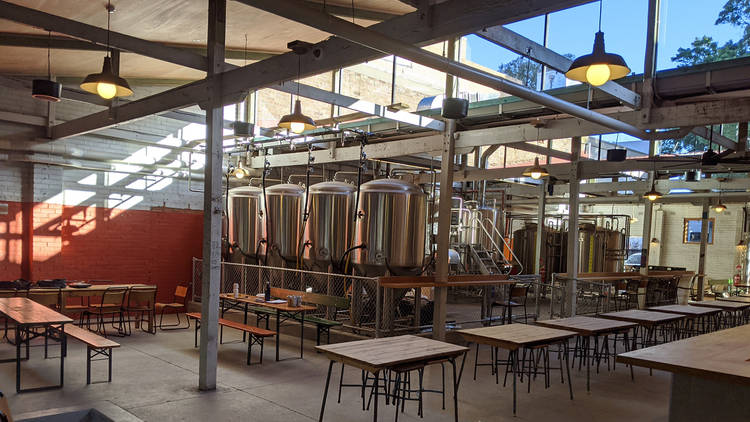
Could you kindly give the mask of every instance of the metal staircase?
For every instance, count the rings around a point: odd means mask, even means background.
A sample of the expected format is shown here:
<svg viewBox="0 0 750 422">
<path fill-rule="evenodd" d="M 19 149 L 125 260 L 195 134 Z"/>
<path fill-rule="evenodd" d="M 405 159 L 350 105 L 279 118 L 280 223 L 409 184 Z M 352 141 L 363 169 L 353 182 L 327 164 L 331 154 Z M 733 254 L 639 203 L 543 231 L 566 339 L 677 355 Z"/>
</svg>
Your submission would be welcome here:
<svg viewBox="0 0 750 422">
<path fill-rule="evenodd" d="M 469 249 L 473 260 L 477 265 L 481 274 L 489 275 L 494 274 L 503 274 L 503 273 L 493 258 L 491 252 L 485 249 L 480 245 L 469 245 Z"/>
</svg>

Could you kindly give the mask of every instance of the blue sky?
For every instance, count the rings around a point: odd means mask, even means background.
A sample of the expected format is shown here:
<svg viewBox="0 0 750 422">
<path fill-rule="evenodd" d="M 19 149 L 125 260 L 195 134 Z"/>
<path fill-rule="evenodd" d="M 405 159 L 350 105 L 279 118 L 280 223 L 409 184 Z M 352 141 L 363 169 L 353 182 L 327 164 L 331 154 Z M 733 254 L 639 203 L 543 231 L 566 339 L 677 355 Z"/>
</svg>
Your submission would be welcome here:
<svg viewBox="0 0 750 422">
<path fill-rule="evenodd" d="M 670 69 L 677 66 L 671 59 L 680 47 L 689 47 L 694 38 L 709 35 L 721 45 L 728 40 L 739 40 L 744 30 L 726 24 L 714 25 L 719 12 L 727 0 L 662 0 L 659 41 L 657 52 L 657 70 Z M 603 0 L 602 29 L 605 34 L 605 42 L 607 51 L 622 55 L 634 73 L 643 73 L 644 62 L 647 10 L 647 0 Z M 554 13 L 549 16 L 548 47 L 561 54 L 569 53 L 578 56 L 591 52 L 594 35 L 598 27 L 599 2 L 595 2 Z M 468 38 L 468 59 L 491 69 L 497 69 L 499 64 L 515 59 L 518 55 L 471 34 Z M 544 17 L 541 16 L 507 25 L 508 28 L 539 43 L 543 43 Z M 647 151 L 648 143 L 620 133 L 618 141 L 636 150 Z M 603 140 L 615 143 L 617 134 L 603 135 Z"/>
<path fill-rule="evenodd" d="M 661 23 L 657 62 L 658 70 L 676 67 L 670 58 L 675 55 L 679 47 L 688 47 L 695 38 L 704 35 L 712 36 L 720 45 L 729 39 L 736 40 L 742 37 L 742 29 L 725 24 L 713 25 L 726 0 L 662 0 Z M 647 0 L 604 0 L 603 7 L 602 25 L 607 50 L 622 55 L 634 73 L 643 73 Z M 594 34 L 597 30 L 599 6 L 596 2 L 554 13 L 549 16 L 549 47 L 560 54 L 570 53 L 577 56 L 591 52 Z M 500 63 L 512 60 L 517 56 L 511 52 L 474 36 L 469 36 L 469 59 L 495 70 Z M 507 27 L 539 43 L 543 41 L 544 17 L 537 17 L 508 25 Z"/>
</svg>

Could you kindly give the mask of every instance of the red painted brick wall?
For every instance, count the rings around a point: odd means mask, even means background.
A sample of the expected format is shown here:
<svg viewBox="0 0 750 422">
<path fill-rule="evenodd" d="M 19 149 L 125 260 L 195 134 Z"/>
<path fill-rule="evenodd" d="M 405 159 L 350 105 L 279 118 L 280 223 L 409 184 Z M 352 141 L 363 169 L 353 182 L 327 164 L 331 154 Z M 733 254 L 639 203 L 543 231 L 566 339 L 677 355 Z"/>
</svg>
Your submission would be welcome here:
<svg viewBox="0 0 750 422">
<path fill-rule="evenodd" d="M 158 296 L 160 301 L 169 300 L 177 284 L 190 282 L 192 277 L 191 262 L 192 257 L 200 257 L 202 250 L 202 212 L 161 208 L 149 210 L 126 210 L 91 207 L 67 206 L 39 203 L 33 206 L 34 235 L 32 253 L 31 278 L 35 280 L 51 278 L 65 278 L 71 280 L 111 280 L 117 283 L 140 283 L 157 284 L 159 291 Z M 22 276 L 22 220 L 21 203 L 9 203 L 9 213 L 0 217 L 0 280 L 12 280 Z"/>
</svg>

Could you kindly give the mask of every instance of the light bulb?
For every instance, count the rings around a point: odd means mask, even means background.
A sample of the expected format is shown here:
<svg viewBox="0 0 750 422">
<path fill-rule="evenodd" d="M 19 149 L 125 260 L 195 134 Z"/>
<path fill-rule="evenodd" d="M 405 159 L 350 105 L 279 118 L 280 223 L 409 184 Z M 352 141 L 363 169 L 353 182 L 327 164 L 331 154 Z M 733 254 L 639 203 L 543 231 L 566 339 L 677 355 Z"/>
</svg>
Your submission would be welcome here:
<svg viewBox="0 0 750 422">
<path fill-rule="evenodd" d="M 589 84 L 596 86 L 600 86 L 609 81 L 611 74 L 610 70 L 608 65 L 604 64 L 596 64 L 589 66 L 586 72 L 586 78 Z"/>
<path fill-rule="evenodd" d="M 658 197 L 656 194 L 650 194 L 646 197 L 651 201 L 654 201 L 659 198 Z"/>
<path fill-rule="evenodd" d="M 531 178 L 537 180 L 541 178 L 542 174 L 541 172 L 536 171 L 532 171 L 531 174 Z"/>
<path fill-rule="evenodd" d="M 236 171 L 235 169 L 234 176 L 238 179 L 240 179 L 244 178 L 245 174 L 244 170 L 242 169 L 237 169 Z"/>
<path fill-rule="evenodd" d="M 110 99 L 116 96 L 117 88 L 114 84 L 99 82 L 96 88 L 99 96 L 105 99 Z"/>
<path fill-rule="evenodd" d="M 726 210 L 726 206 L 725 206 L 722 204 L 717 204 L 714 209 L 716 213 L 721 213 Z"/>
<path fill-rule="evenodd" d="M 639 221 L 638 218 L 634 217 L 632 217 L 631 219 L 630 217 L 630 222 L 631 224 L 635 223 Z"/>
<path fill-rule="evenodd" d="M 291 131 L 298 134 L 303 132 L 305 129 L 305 124 L 300 122 L 292 122 L 291 125 Z"/>
</svg>

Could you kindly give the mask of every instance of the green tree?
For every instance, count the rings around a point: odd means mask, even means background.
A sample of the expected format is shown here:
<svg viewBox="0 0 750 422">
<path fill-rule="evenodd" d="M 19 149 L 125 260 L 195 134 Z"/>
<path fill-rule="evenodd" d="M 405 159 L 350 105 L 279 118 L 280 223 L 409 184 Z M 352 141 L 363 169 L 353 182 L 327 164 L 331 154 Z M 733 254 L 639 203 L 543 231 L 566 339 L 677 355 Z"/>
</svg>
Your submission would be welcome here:
<svg viewBox="0 0 750 422">
<path fill-rule="evenodd" d="M 503 63 L 498 66 L 498 71 L 521 81 L 526 86 L 533 89 L 537 89 L 537 76 L 541 69 L 541 65 L 523 56 L 520 56 L 515 59 L 507 63 Z"/>
<path fill-rule="evenodd" d="M 744 29 L 742 38 L 737 41 L 730 40 L 720 46 L 712 37 L 705 35 L 694 40 L 689 48 L 679 48 L 675 56 L 670 59 L 680 67 L 687 66 L 693 66 L 698 64 L 731 59 L 750 55 L 750 0 L 728 0 L 724 5 L 714 25 L 727 24 Z"/>
</svg>

